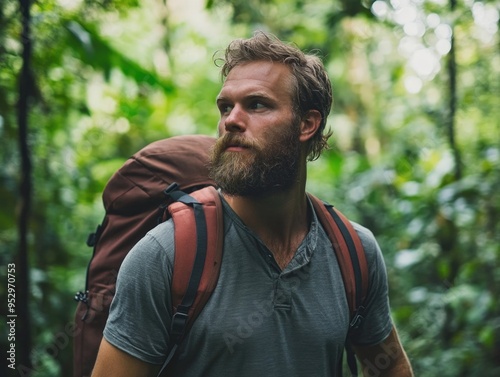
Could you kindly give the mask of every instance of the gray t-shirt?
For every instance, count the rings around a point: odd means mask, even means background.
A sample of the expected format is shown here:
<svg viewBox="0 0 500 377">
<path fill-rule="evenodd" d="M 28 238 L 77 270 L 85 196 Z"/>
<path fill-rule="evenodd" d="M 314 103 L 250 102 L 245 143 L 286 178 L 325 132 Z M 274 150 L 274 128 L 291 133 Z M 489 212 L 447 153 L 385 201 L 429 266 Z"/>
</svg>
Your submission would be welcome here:
<svg viewBox="0 0 500 377">
<path fill-rule="evenodd" d="M 215 290 L 180 347 L 172 375 L 189 377 L 280 376 L 337 376 L 349 324 L 349 313 L 341 273 L 329 239 L 314 215 L 310 230 L 290 263 L 281 271 L 269 250 L 251 230 L 247 228 L 224 200 L 224 250 L 220 276 Z M 162 364 L 169 350 L 169 332 L 172 314 L 170 291 L 174 255 L 173 222 L 167 221 L 150 231 L 131 251 L 124 260 L 118 276 L 117 288 L 104 334 L 109 342 L 129 354 L 149 363 Z M 378 344 L 387 337 L 392 328 L 387 292 L 387 277 L 382 254 L 371 232 L 357 224 L 353 224 L 360 237 L 366 252 L 370 275 L 370 288 L 363 331 L 351 342 L 360 345 Z"/>
</svg>

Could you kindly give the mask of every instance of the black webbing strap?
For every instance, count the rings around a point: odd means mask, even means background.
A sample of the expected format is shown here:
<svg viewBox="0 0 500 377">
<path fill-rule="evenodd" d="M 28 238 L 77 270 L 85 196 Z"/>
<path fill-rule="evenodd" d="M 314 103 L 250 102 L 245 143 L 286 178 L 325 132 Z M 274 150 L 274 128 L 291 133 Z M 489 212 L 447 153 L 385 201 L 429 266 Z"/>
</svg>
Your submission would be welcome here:
<svg viewBox="0 0 500 377">
<path fill-rule="evenodd" d="M 196 229 L 196 254 L 188 286 L 181 303 L 177 308 L 177 312 L 173 315 L 172 324 L 171 335 L 176 343 L 180 342 L 184 334 L 188 318 L 188 313 L 195 300 L 205 263 L 207 247 L 207 229 L 205 217 L 202 205 L 191 196 L 186 195 L 177 200 L 191 206 L 194 210 Z"/>
<path fill-rule="evenodd" d="M 170 196 L 174 200 L 193 207 L 195 220 L 196 232 L 196 254 L 187 289 L 183 298 L 172 318 L 171 329 L 171 337 L 173 342 L 173 346 L 158 375 L 160 376 L 172 359 L 182 339 L 186 329 L 189 316 L 189 311 L 195 300 L 205 264 L 207 249 L 207 226 L 204 212 L 202 204 L 193 197 L 179 190 L 178 186 L 175 182 L 165 190 L 165 194 Z"/>
<path fill-rule="evenodd" d="M 346 360 L 351 373 L 351 377 L 358 377 L 358 371 L 356 359 L 355 354 L 349 342 L 346 342 L 345 344 L 346 356 Z"/>
<path fill-rule="evenodd" d="M 331 206 L 327 205 L 327 209 L 334 220 L 342 234 L 348 248 L 355 276 L 356 293 L 355 300 L 355 306 L 356 310 L 362 306 L 362 275 L 359 261 L 358 256 L 354 242 L 349 231 L 344 223 L 340 217 Z M 351 327 L 359 327 L 359 324 L 351 322 Z"/>
<path fill-rule="evenodd" d="M 355 281 L 355 301 L 353 317 L 350 322 L 350 329 L 357 329 L 361 324 L 363 318 L 362 315 L 364 308 L 362 304 L 362 275 L 358 256 L 354 242 L 348 229 L 340 217 L 330 205 L 326 205 L 326 207 L 342 234 L 348 248 L 349 253 L 353 268 Z M 358 369 L 355 354 L 349 342 L 346 340 L 345 346 L 346 352 L 346 360 L 352 377 L 358 377 Z"/>
</svg>

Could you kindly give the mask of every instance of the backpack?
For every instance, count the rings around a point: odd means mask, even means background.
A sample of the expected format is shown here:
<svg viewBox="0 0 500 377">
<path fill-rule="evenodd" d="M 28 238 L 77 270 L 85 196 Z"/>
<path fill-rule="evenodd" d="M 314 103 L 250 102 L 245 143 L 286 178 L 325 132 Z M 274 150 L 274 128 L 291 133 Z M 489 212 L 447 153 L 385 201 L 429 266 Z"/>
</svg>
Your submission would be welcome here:
<svg viewBox="0 0 500 377">
<path fill-rule="evenodd" d="M 94 365 L 115 289 L 117 274 L 123 260 L 132 247 L 152 228 L 165 219 L 165 209 L 172 200 L 164 194 L 165 188 L 175 181 L 186 193 L 215 183 L 208 177 L 207 163 L 209 151 L 215 141 L 213 137 L 201 136 L 178 136 L 154 142 L 134 154 L 110 179 L 104 189 L 102 197 L 105 213 L 103 221 L 87 239 L 87 245 L 93 248 L 93 254 L 87 268 L 85 289 L 74 296 L 78 303 L 75 315 L 75 336 L 73 342 L 73 377 L 90 376 Z"/>
<path fill-rule="evenodd" d="M 75 316 L 76 328 L 74 342 L 74 377 L 89 376 L 93 368 L 114 292 L 118 270 L 128 251 L 153 227 L 171 217 L 174 224 L 175 255 L 171 289 L 173 312 L 171 334 L 173 345 L 158 375 L 168 375 L 167 366 L 215 287 L 220 271 L 223 246 L 223 230 L 222 205 L 214 182 L 207 178 L 207 162 L 209 150 L 216 139 L 205 136 L 176 136 L 153 143 L 136 153 L 113 176 L 104 189 L 103 200 L 106 213 L 103 221 L 90 236 L 87 243 L 95 249 L 87 270 L 86 291 L 76 293 L 75 299 L 79 302 Z M 360 239 L 349 221 L 335 208 L 312 195 L 308 194 L 320 222 L 330 238 L 340 266 L 351 316 L 350 332 L 360 327 L 363 317 L 363 303 L 368 290 L 368 269 L 364 252 Z M 353 376 L 357 376 L 356 359 L 346 340 L 347 362 Z"/>
</svg>

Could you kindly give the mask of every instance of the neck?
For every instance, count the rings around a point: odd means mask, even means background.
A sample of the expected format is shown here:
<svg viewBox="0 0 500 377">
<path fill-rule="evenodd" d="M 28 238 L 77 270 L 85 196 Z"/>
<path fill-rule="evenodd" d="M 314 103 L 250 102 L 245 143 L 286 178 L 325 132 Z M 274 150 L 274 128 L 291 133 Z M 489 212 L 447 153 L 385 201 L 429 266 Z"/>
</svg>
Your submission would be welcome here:
<svg viewBox="0 0 500 377">
<path fill-rule="evenodd" d="M 309 229 L 309 221 L 307 201 L 305 190 L 305 180 L 302 179 L 296 184 L 290 190 L 257 197 L 241 196 L 229 196 L 223 194 L 227 202 L 248 228 L 255 232 L 273 254 L 281 268 L 287 265 L 292 258 L 301 242 L 305 237 Z"/>
</svg>

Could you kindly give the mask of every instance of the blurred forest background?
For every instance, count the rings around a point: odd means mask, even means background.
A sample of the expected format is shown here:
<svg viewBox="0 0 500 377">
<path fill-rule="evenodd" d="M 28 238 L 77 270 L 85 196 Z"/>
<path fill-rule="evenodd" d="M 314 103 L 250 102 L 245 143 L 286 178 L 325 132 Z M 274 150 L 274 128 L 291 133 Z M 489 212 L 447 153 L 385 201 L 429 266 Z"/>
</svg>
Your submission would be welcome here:
<svg viewBox="0 0 500 377">
<path fill-rule="evenodd" d="M 251 36 L 255 30 L 266 30 L 322 56 L 333 82 L 335 102 L 328 124 L 334 130 L 330 150 L 310 165 L 309 190 L 336 205 L 351 218 L 372 229 L 383 249 L 389 274 L 393 315 L 418 377 L 500 376 L 500 75 L 499 2 L 467 0 L 163 0 L 60 0 L 28 1 L 0 0 L 0 181 L 0 286 L 2 322 L 0 326 L 1 375 L 69 376 L 71 372 L 72 342 L 71 326 L 76 305 L 73 295 L 85 287 L 85 272 L 92 250 L 85 245 L 86 238 L 104 216 L 100 195 L 109 177 L 128 157 L 148 143 L 171 135 L 199 133 L 214 135 L 218 116 L 214 100 L 222 82 L 212 56 L 234 38 Z M 13 374 L 7 368 L 7 265 L 16 263 L 16 366 L 21 367 Z"/>
</svg>

